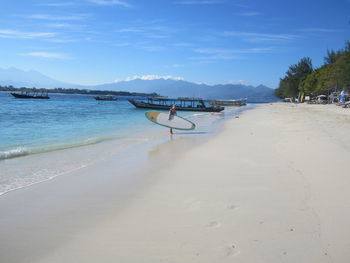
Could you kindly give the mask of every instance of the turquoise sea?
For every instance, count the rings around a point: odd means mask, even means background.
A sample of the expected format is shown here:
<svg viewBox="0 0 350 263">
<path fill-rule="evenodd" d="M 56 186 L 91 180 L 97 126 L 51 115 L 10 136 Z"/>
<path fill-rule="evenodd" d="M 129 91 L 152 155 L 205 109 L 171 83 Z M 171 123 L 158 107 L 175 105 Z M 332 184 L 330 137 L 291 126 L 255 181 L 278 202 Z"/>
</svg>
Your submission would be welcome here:
<svg viewBox="0 0 350 263">
<path fill-rule="evenodd" d="M 146 119 L 144 114 L 146 110 L 137 109 L 124 98 L 120 97 L 118 101 L 96 101 L 92 95 L 49 94 L 50 100 L 22 99 L 15 99 L 7 92 L 0 92 L 0 194 L 52 178 L 73 169 L 77 169 L 85 165 L 98 157 L 91 154 L 84 157 L 81 156 L 73 162 L 74 158 L 61 163 L 57 162 L 53 163 L 42 157 L 56 154 L 55 159 L 64 159 L 64 150 L 70 149 L 81 152 L 77 149 L 91 145 L 113 145 L 113 150 L 119 147 L 121 149 L 127 144 L 137 141 L 138 143 L 169 135 L 169 130 L 154 124 Z M 197 127 L 193 133 L 187 133 L 196 136 L 209 135 L 215 133 L 224 120 L 234 117 L 251 106 L 241 108 L 231 107 L 220 113 L 180 112 L 178 114 L 196 123 Z M 46 165 L 35 165 L 45 159 Z"/>
<path fill-rule="evenodd" d="M 22 99 L 15 99 L 8 93 L 1 92 L 0 95 L 0 122 L 1 126 L 0 139 L 0 160 L 45 151 L 65 148 L 94 143 L 109 139 L 127 136 L 131 130 L 137 132 L 143 127 L 148 124 L 141 113 L 132 107 L 127 100 L 113 101 L 95 101 L 91 95 L 81 95 L 50 94 L 50 100 Z"/>
</svg>

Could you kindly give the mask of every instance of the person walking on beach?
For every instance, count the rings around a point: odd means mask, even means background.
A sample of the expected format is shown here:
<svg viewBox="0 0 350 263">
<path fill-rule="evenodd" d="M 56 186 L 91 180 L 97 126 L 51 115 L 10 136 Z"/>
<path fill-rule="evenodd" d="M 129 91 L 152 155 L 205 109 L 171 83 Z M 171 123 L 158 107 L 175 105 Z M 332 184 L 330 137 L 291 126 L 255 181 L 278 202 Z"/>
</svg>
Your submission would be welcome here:
<svg viewBox="0 0 350 263">
<path fill-rule="evenodd" d="M 167 118 L 171 121 L 174 117 L 176 114 L 176 106 L 177 105 L 173 104 L 170 109 L 169 114 L 169 118 Z M 173 131 L 171 127 L 170 130 L 170 134 L 173 134 Z"/>
</svg>

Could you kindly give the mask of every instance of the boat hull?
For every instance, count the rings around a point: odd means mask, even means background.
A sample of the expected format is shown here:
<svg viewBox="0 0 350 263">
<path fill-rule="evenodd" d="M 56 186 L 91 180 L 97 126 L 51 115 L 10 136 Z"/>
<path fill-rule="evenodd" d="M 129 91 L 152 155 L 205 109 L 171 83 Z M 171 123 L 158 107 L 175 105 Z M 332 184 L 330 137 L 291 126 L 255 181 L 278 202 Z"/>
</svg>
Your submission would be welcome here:
<svg viewBox="0 0 350 263">
<path fill-rule="evenodd" d="M 48 96 L 36 95 L 20 94 L 16 93 L 12 93 L 10 94 L 16 98 L 27 99 L 49 99 L 49 97 Z"/>
<path fill-rule="evenodd" d="M 131 103 L 136 107 L 139 108 L 144 109 L 163 110 L 169 111 L 171 106 L 172 105 L 160 105 L 147 103 L 134 100 L 127 100 Z M 176 106 L 176 111 L 191 111 L 210 112 L 220 112 L 225 109 L 223 108 L 225 107 L 186 107 Z"/>
<path fill-rule="evenodd" d="M 226 102 L 212 101 L 214 102 L 209 102 L 210 105 L 221 106 L 246 106 L 246 103 L 242 102 Z"/>
<path fill-rule="evenodd" d="M 95 100 L 104 101 L 114 101 L 119 100 L 117 98 L 113 97 L 109 98 L 105 97 L 95 97 L 94 96 Z"/>
</svg>

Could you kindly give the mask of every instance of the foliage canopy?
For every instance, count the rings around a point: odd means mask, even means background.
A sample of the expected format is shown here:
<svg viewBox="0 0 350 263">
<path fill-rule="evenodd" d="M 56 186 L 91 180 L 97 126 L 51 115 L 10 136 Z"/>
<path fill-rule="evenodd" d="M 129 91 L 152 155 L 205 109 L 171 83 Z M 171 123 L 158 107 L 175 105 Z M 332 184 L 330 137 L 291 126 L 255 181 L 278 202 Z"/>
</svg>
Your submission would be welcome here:
<svg viewBox="0 0 350 263">
<path fill-rule="evenodd" d="M 345 44 L 345 48 L 337 51 L 329 50 L 327 52 L 327 56 L 324 58 L 325 64 L 317 69 L 313 69 L 311 59 L 306 57 L 301 59 L 298 64 L 290 66 L 284 78 L 281 79 L 279 86 L 275 91 L 275 95 L 280 98 L 291 97 L 296 98 L 301 91 L 307 95 L 313 95 L 326 94 L 338 87 L 338 91 L 344 88 L 348 90 L 350 89 L 350 40 Z"/>
</svg>

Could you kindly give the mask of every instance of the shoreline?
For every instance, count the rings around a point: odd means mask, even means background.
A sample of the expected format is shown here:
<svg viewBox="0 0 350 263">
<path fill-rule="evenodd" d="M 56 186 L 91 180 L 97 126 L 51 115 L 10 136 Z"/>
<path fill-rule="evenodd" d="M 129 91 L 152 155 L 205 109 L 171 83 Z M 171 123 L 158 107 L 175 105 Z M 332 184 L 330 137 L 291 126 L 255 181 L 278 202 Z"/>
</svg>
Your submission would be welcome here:
<svg viewBox="0 0 350 263">
<path fill-rule="evenodd" d="M 132 147 L 142 144 L 147 148 L 147 144 L 156 144 L 168 140 L 168 133 L 164 128 L 160 128 L 153 124 L 142 118 L 142 122 L 134 124 L 135 128 L 125 133 L 125 136 L 118 136 L 111 133 L 110 136 L 95 137 L 82 141 L 79 137 L 77 142 L 69 142 L 62 144 L 44 145 L 38 148 L 32 148 L 18 147 L 10 153 L 15 154 L 15 158 L 6 158 L 0 161 L 0 169 L 2 173 L 0 177 L 0 196 L 9 192 L 31 186 L 75 171 L 90 165 L 118 155 Z M 188 117 L 198 124 L 196 131 L 190 133 L 178 132 L 176 138 L 183 136 L 187 136 L 202 137 L 208 137 L 217 132 L 218 128 L 225 119 L 230 118 L 243 110 L 232 109 L 223 114 L 210 114 L 184 113 L 185 117 Z M 143 116 L 143 111 L 138 112 Z M 141 130 L 142 126 L 146 126 Z"/>
<path fill-rule="evenodd" d="M 350 184 L 350 179 L 342 172 L 334 173 L 333 168 L 343 166 L 349 158 L 350 137 L 346 134 L 350 126 L 350 112 L 339 113 L 326 108 L 275 103 L 260 105 L 255 109 L 246 112 L 237 119 L 228 120 L 224 125 L 224 129 L 201 144 L 183 151 L 182 147 L 191 145 L 191 138 L 185 135 L 183 140 L 174 140 L 162 145 L 150 146 L 145 153 L 149 163 L 130 174 L 119 174 L 124 180 L 116 180 L 115 162 L 111 160 L 81 170 L 73 176 L 63 177 L 0 197 L 0 209 L 6 213 L 0 219 L 0 259 L 5 262 L 135 262 L 251 262 L 347 262 L 350 258 L 347 223 L 350 219 L 350 197 L 346 190 Z M 122 162 L 134 162 L 125 158 Z M 163 165 L 156 165 L 161 159 Z M 82 185 L 80 189 L 73 188 Z"/>
</svg>

